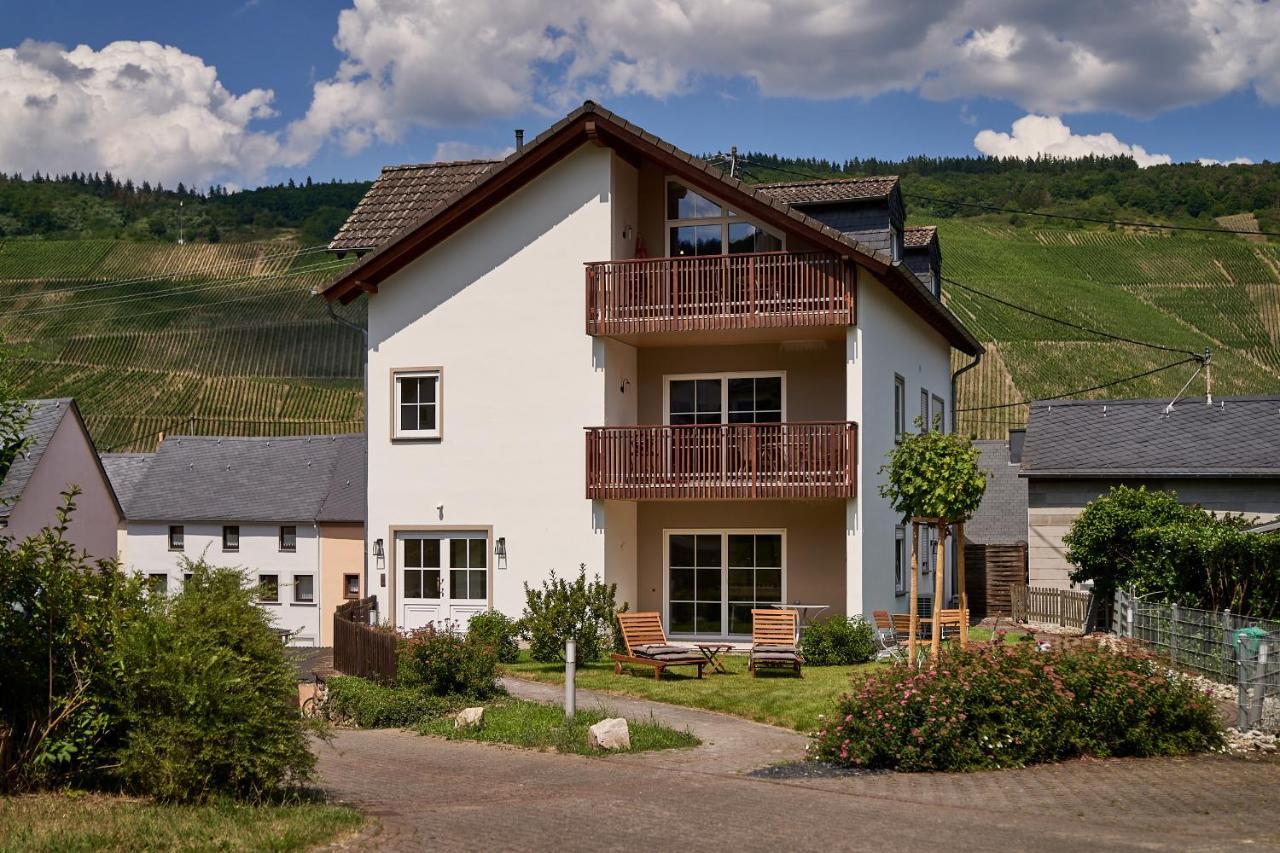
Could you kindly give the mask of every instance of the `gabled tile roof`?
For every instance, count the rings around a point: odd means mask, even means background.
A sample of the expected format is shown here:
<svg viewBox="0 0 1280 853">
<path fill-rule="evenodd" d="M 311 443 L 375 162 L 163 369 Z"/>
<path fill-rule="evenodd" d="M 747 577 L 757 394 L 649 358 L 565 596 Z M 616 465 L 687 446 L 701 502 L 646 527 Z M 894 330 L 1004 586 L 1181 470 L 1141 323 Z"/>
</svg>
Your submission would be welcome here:
<svg viewBox="0 0 1280 853">
<path fill-rule="evenodd" d="M 868 177 L 839 178 L 767 183 L 753 185 L 785 204 L 800 205 L 883 198 L 889 195 L 898 182 L 897 176 L 872 176 Z"/>
<path fill-rule="evenodd" d="M 1154 476 L 1206 477 L 1211 476 L 1280 477 L 1280 396 L 1215 398 L 1212 406 L 1197 398 L 1180 400 L 1168 411 L 1169 398 L 1151 399 L 1043 402 L 1032 404 L 1022 462 L 1022 476 L 1106 478 Z"/>
<path fill-rule="evenodd" d="M 364 477 L 352 473 L 364 467 L 366 444 L 364 435 L 326 435 L 289 437 L 226 437 L 180 436 L 164 438 L 126 507 L 129 521 L 210 521 L 249 522 L 364 521 L 365 511 Z"/>
<path fill-rule="evenodd" d="M 23 431 L 28 442 L 22 452 L 15 458 L 0 484 L 0 518 L 7 518 L 11 509 L 23 493 L 30 478 L 35 471 L 49 444 L 63 419 L 75 404 L 72 398 L 26 400 L 24 404 L 28 418 Z"/>
<path fill-rule="evenodd" d="M 904 229 L 903 240 L 904 248 L 910 249 L 927 247 L 936 237 L 936 226 L 911 226 Z"/>
<path fill-rule="evenodd" d="M 498 161 L 472 160 L 386 167 L 330 243 L 329 248 L 335 251 L 372 250 L 388 240 L 406 225 L 424 215 L 441 202 L 468 186 Z"/>
</svg>

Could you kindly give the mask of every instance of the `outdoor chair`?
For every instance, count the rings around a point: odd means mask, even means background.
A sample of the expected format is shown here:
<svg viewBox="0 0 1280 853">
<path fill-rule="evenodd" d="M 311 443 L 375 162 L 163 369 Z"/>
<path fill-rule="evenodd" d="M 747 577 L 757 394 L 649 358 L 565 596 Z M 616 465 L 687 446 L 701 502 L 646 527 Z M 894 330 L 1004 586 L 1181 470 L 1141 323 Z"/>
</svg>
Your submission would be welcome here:
<svg viewBox="0 0 1280 853">
<path fill-rule="evenodd" d="M 709 661 L 695 648 L 668 644 L 658 612 L 637 612 L 633 613 L 618 613 L 617 618 L 627 650 L 626 654 L 614 653 L 610 656 L 615 664 L 615 674 L 621 674 L 623 663 L 653 667 L 655 680 L 659 680 L 663 671 L 671 666 L 697 666 L 698 679 L 703 677 L 703 669 Z"/>
<path fill-rule="evenodd" d="M 906 657 L 907 641 L 895 628 L 894 619 L 888 611 L 882 610 L 873 611 L 873 618 L 876 642 L 878 647 L 877 659 L 885 659 L 900 660 Z"/>
<path fill-rule="evenodd" d="M 953 609 L 944 609 L 939 612 L 941 639 L 946 640 L 959 634 L 962 621 L 968 619 L 968 610 Z"/>
<path fill-rule="evenodd" d="M 756 676 L 758 667 L 763 666 L 790 668 L 803 678 L 801 670 L 803 659 L 796 646 L 797 626 L 797 613 L 792 609 L 753 609 L 751 613 L 752 619 L 752 642 L 749 667 L 752 677 Z"/>
</svg>

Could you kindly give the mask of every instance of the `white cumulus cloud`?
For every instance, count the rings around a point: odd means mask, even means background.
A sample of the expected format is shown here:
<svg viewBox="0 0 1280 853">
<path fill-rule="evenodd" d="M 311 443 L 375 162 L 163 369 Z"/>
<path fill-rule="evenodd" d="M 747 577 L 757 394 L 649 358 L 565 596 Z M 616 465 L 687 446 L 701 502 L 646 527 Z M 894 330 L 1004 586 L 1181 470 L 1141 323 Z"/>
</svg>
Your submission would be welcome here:
<svg viewBox="0 0 1280 853">
<path fill-rule="evenodd" d="M 1220 165 L 1224 166 L 1237 165 L 1250 165 L 1255 162 L 1250 158 L 1241 156 L 1228 160 L 1219 160 L 1211 158 L 1200 158 L 1196 161 L 1203 166 L 1215 166 Z"/>
<path fill-rule="evenodd" d="M 1027 115 L 1013 122 L 1010 133 L 982 130 L 974 137 L 974 145 L 982 153 L 990 156 L 1026 158 L 1041 155 L 1074 159 L 1092 155 L 1103 156 L 1127 156 L 1133 158 L 1139 167 L 1168 164 L 1172 162 L 1170 155 L 1149 153 L 1143 146 L 1124 143 L 1111 133 L 1075 135 L 1061 118 L 1055 116 Z"/>
<path fill-rule="evenodd" d="M 500 147 L 480 145 L 462 141 L 440 141 L 436 146 L 433 161 L 494 160 L 501 160 L 514 152 L 514 146 Z"/>
</svg>

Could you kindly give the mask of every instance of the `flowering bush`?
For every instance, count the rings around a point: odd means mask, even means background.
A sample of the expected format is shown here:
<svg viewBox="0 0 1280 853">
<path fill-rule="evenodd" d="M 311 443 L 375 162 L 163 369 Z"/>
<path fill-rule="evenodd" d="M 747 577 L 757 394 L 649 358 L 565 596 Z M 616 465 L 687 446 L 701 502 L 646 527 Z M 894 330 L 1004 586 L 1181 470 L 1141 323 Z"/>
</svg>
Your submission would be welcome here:
<svg viewBox="0 0 1280 853">
<path fill-rule="evenodd" d="M 497 649 L 480 637 L 460 634 L 449 625 L 442 629 L 431 624 L 408 633 L 399 641 L 397 653 L 397 684 L 402 687 L 419 688 L 434 696 L 464 695 L 485 698 L 497 692 Z"/>
<path fill-rule="evenodd" d="M 990 645 L 945 650 L 933 668 L 917 672 L 903 663 L 870 675 L 839 701 L 837 718 L 813 736 L 815 757 L 840 764 L 914 771 L 953 771 L 1003 768 L 1059 760 L 1075 756 L 1141 756 L 1186 754 L 1221 747 L 1222 735 L 1211 699 L 1149 656 L 1130 650 L 1113 650 L 1092 643 L 1040 652 L 1030 644 L 1006 645 L 998 639 Z"/>
</svg>

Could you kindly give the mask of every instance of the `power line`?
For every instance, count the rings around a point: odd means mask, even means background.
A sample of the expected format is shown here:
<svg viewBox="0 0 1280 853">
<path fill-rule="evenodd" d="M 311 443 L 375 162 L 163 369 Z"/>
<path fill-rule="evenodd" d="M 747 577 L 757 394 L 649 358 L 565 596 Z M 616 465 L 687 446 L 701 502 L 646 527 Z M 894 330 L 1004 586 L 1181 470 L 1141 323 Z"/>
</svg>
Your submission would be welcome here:
<svg viewBox="0 0 1280 853">
<path fill-rule="evenodd" d="M 1127 382 L 1163 372 L 1188 363 L 1201 361 L 1201 356 L 1193 356 L 1159 367 L 1097 385 L 1086 388 L 1077 389 L 1057 395 L 1026 400 L 1010 403 L 983 406 L 960 408 L 956 410 L 957 414 L 976 411 L 985 411 L 1010 408 L 1027 405 L 1037 402 L 1059 400 L 1112 387 Z"/>
</svg>

